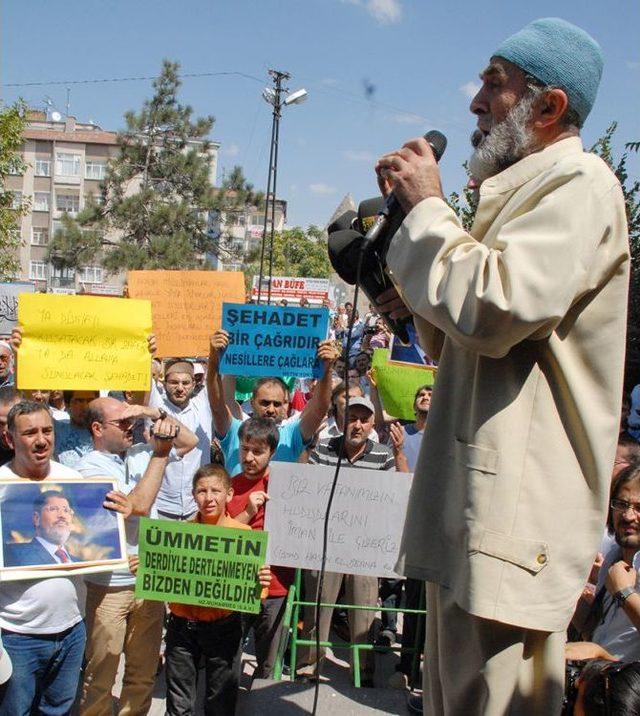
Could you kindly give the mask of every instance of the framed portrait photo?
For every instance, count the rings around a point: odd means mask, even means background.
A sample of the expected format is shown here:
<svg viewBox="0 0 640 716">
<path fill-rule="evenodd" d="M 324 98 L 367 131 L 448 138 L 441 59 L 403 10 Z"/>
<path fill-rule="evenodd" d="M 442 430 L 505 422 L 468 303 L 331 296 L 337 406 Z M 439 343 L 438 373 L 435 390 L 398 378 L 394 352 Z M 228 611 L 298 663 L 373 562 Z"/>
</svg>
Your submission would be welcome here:
<svg viewBox="0 0 640 716">
<path fill-rule="evenodd" d="M 117 489 L 116 482 L 107 478 L 65 479 L 36 481 L 19 479 L 0 480 L 0 532 L 1 538 L 0 581 L 19 580 L 85 574 L 127 568 L 128 564 L 123 516 L 102 507 L 106 494 Z"/>
</svg>

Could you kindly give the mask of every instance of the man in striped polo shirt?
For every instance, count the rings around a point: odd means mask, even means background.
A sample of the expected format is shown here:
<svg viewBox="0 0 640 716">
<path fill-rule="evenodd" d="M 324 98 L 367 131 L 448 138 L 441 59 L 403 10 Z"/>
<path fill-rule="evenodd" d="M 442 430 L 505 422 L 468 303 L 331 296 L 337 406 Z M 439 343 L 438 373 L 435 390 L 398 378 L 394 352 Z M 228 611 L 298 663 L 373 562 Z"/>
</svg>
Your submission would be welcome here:
<svg viewBox="0 0 640 716">
<path fill-rule="evenodd" d="M 341 442 L 344 438 L 344 449 L 343 466 L 379 470 L 392 470 L 395 466 L 394 456 L 391 448 L 386 445 L 373 442 L 370 438 L 374 425 L 374 406 L 368 397 L 354 397 L 349 400 L 349 415 L 344 435 L 321 440 L 309 456 L 309 463 L 330 466 L 337 465 Z M 378 579 L 374 577 L 325 572 L 322 602 L 335 604 L 344 577 L 345 585 L 347 603 L 375 606 L 378 596 Z M 353 610 L 348 613 L 351 643 L 368 642 L 375 612 Z M 361 663 L 361 682 L 363 686 L 373 686 L 374 651 L 367 651 Z M 300 675 L 311 675 L 314 670 L 315 648 L 303 648 L 300 653 Z M 321 641 L 327 641 L 331 620 L 331 608 L 321 609 L 319 628 Z M 305 594 L 316 596 L 318 584 L 318 571 L 305 571 Z M 314 608 L 305 608 L 304 621 L 304 638 L 310 638 L 314 623 Z"/>
</svg>

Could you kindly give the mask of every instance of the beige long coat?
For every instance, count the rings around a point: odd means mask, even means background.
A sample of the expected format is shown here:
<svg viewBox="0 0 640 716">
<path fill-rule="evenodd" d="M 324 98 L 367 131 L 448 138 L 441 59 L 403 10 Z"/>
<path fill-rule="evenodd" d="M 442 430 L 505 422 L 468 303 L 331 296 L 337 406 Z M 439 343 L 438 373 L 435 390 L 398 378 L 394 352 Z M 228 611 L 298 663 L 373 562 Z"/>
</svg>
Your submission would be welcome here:
<svg viewBox="0 0 640 716">
<path fill-rule="evenodd" d="M 529 156 L 482 184 L 477 215 L 470 235 L 463 230 L 451 208 L 437 198 L 424 200 L 410 212 L 391 243 L 388 259 L 389 272 L 408 306 L 413 310 L 422 343 L 431 355 L 441 357 L 438 377 L 413 484 L 399 563 L 400 572 L 450 587 L 459 606 L 475 615 L 533 629 L 558 632 L 567 626 L 603 532 L 621 405 L 629 261 L 627 229 L 621 188 L 614 175 L 597 156 L 583 152 L 580 139 L 570 137 Z"/>
</svg>

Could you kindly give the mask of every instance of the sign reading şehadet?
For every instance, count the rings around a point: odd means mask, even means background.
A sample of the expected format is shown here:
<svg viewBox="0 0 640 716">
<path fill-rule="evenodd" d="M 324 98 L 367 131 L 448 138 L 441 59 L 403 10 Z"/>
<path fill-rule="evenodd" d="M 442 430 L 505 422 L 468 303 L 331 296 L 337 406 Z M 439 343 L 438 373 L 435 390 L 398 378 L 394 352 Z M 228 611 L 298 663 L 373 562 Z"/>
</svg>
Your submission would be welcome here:
<svg viewBox="0 0 640 716">
<path fill-rule="evenodd" d="M 266 562 L 267 532 L 228 528 L 205 524 L 141 518 L 139 532 L 139 565 L 136 579 L 135 596 L 140 598 L 255 613 L 259 612 L 261 588 L 258 583 L 258 571 Z"/>
<path fill-rule="evenodd" d="M 221 356 L 219 374 L 251 376 L 264 376 L 283 375 L 295 377 L 320 377 L 322 368 L 317 357 L 318 343 L 326 338 L 328 332 L 329 314 L 327 309 L 235 304 L 223 303 L 222 326 L 229 334 L 229 345 Z"/>
</svg>

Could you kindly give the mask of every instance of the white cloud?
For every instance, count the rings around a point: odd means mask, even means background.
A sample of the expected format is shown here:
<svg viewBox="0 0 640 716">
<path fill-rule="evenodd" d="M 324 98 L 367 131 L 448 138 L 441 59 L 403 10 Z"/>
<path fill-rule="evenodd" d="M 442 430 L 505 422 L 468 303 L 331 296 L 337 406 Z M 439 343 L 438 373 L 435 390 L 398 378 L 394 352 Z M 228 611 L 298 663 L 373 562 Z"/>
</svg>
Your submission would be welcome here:
<svg viewBox="0 0 640 716">
<path fill-rule="evenodd" d="M 476 95 L 480 88 L 480 84 L 470 81 L 459 87 L 459 91 L 461 91 L 467 98 L 472 99 Z"/>
<path fill-rule="evenodd" d="M 336 188 L 321 182 L 317 183 L 309 184 L 309 189 L 313 194 L 322 195 L 330 195 L 336 193 Z"/>
<path fill-rule="evenodd" d="M 232 157 L 238 156 L 240 149 L 238 145 L 233 143 L 227 147 L 222 149 L 221 151 L 225 156 Z"/>
<path fill-rule="evenodd" d="M 369 14 L 380 24 L 391 24 L 399 22 L 402 16 L 402 8 L 400 0 L 340 0 L 344 3 L 364 7 Z"/>
<path fill-rule="evenodd" d="M 411 113 L 397 113 L 392 116 L 392 120 L 399 124 L 408 125 L 423 125 L 428 122 L 426 119 L 418 115 Z"/>
<path fill-rule="evenodd" d="M 349 150 L 344 151 L 344 155 L 347 160 L 355 162 L 372 162 L 374 158 L 372 154 L 365 150 L 362 151 L 349 149 Z"/>
<path fill-rule="evenodd" d="M 402 9 L 399 0 L 368 0 L 366 7 L 369 12 L 379 24 L 392 24 L 400 21 L 402 14 Z"/>
</svg>

